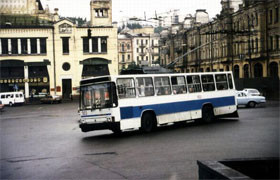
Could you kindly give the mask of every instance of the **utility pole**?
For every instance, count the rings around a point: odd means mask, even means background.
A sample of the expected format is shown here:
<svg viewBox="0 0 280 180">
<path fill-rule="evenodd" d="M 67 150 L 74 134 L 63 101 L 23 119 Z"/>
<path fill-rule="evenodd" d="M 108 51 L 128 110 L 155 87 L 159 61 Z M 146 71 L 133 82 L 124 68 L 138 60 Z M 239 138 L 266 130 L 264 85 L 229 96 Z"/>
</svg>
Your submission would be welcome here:
<svg viewBox="0 0 280 180">
<path fill-rule="evenodd" d="M 250 19 L 249 15 L 247 15 L 248 29 L 248 56 L 249 60 L 248 58 L 249 64 L 249 78 L 252 78 L 252 71 L 251 56 L 251 40 L 250 42 L 251 36 L 251 28 Z"/>
</svg>

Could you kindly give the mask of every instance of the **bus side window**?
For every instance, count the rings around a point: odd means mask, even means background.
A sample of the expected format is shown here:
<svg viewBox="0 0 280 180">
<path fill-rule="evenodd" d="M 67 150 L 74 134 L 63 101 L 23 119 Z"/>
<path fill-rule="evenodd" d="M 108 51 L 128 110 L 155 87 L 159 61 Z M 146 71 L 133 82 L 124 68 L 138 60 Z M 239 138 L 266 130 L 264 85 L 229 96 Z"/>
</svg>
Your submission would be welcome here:
<svg viewBox="0 0 280 180">
<path fill-rule="evenodd" d="M 203 90 L 204 91 L 215 91 L 215 85 L 213 75 L 201 75 Z"/>
<path fill-rule="evenodd" d="M 171 93 L 171 89 L 170 84 L 169 77 L 155 77 L 154 79 L 155 83 L 156 95 L 170 95 Z"/>
<path fill-rule="evenodd" d="M 186 84 L 185 81 L 185 77 L 183 76 L 175 76 L 171 77 L 171 78 L 173 93 L 174 94 L 183 94 L 187 92 Z"/>
<path fill-rule="evenodd" d="M 132 98 L 136 96 L 134 79 L 130 78 L 124 78 L 122 79 L 117 79 L 117 86 L 118 94 L 119 98 Z"/>
<path fill-rule="evenodd" d="M 19 98 L 19 94 L 16 94 L 16 98 Z"/>
<path fill-rule="evenodd" d="M 215 75 L 216 83 L 217 90 L 227 90 L 228 88 L 228 84 L 226 74 L 217 74 Z"/>
<path fill-rule="evenodd" d="M 5 99 L 5 95 L 1 95 L 1 99 Z"/>
<path fill-rule="evenodd" d="M 233 89 L 232 75 L 230 74 L 228 74 L 228 78 L 229 88 L 232 89 Z"/>
<path fill-rule="evenodd" d="M 189 75 L 191 76 L 187 76 L 187 81 L 188 91 L 191 93 L 200 92 L 202 91 L 201 86 L 200 79 L 199 75 Z"/>
<path fill-rule="evenodd" d="M 154 94 L 154 92 L 153 81 L 151 77 L 138 77 L 140 78 L 136 78 L 136 84 L 139 98 L 140 97 L 149 96 L 153 96 Z"/>
</svg>

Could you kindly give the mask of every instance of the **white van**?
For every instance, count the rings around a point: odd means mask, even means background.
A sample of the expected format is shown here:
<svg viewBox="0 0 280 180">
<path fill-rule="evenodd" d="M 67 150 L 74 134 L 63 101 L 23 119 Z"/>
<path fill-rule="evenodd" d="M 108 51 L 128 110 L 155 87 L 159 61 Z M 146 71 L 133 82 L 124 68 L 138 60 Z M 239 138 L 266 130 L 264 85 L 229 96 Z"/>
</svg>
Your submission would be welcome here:
<svg viewBox="0 0 280 180">
<path fill-rule="evenodd" d="M 3 92 L 5 93 L 0 93 L 0 99 L 4 105 L 7 105 L 12 106 L 16 104 L 23 104 L 25 101 L 24 96 L 22 92 Z"/>
</svg>

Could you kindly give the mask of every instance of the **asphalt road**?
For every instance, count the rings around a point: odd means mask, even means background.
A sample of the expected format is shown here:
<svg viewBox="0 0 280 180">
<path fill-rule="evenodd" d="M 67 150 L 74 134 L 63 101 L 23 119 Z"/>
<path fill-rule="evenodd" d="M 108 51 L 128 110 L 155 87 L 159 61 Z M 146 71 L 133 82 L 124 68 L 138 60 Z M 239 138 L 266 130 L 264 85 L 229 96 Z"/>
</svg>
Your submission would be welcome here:
<svg viewBox="0 0 280 180">
<path fill-rule="evenodd" d="M 230 120 L 222 120 L 209 124 L 190 123 L 182 126 L 174 126 L 164 127 L 150 134 L 143 134 L 139 132 L 132 132 L 124 133 L 120 136 L 115 136 L 109 131 L 101 131 L 86 133 L 82 133 L 78 127 L 77 103 L 64 103 L 49 105 L 28 105 L 17 107 L 7 108 L 1 115 L 0 133 L 1 137 L 1 179 L 173 179 L 198 179 L 198 173 L 197 160 L 219 160 L 236 158 L 279 157 L 279 106 L 273 103 L 266 106 L 253 109 L 239 108 L 240 121 Z"/>
</svg>

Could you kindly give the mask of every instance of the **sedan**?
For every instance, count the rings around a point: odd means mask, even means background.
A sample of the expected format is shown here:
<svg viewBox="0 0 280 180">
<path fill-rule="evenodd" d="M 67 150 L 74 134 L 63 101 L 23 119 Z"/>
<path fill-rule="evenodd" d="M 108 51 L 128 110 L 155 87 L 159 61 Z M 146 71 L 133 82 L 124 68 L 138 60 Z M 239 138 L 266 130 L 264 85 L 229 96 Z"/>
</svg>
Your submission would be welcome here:
<svg viewBox="0 0 280 180">
<path fill-rule="evenodd" d="M 54 96 L 49 95 L 45 97 L 40 99 L 40 102 L 43 103 L 51 103 L 49 104 L 57 103 L 61 103 L 62 101 L 62 100 L 61 96 L 54 95 Z"/>
<path fill-rule="evenodd" d="M 264 103 L 266 102 L 266 98 L 263 96 L 256 96 L 248 95 L 242 91 L 238 91 L 237 94 L 237 104 L 240 105 L 244 105 L 248 107 L 253 108 L 258 104 Z"/>
</svg>

